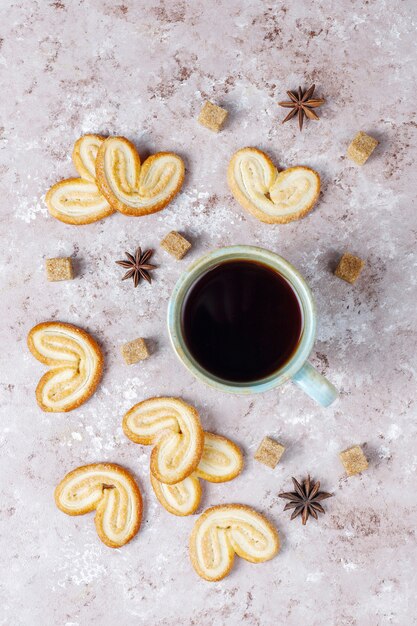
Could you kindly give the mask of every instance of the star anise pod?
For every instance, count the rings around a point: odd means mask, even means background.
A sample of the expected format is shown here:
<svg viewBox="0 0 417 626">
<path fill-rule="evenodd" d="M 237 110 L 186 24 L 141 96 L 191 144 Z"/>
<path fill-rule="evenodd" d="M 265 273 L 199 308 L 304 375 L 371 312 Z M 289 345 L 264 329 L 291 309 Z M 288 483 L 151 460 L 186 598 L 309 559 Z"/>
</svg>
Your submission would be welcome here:
<svg viewBox="0 0 417 626">
<path fill-rule="evenodd" d="M 137 287 L 141 278 L 145 279 L 147 282 L 151 283 L 151 278 L 149 272 L 157 267 L 147 262 L 153 254 L 153 249 L 146 250 L 142 255 L 142 249 L 138 247 L 134 255 L 127 252 L 125 254 L 128 260 L 120 260 L 115 262 L 128 270 L 121 280 L 133 278 L 134 287 Z"/>
<path fill-rule="evenodd" d="M 291 501 L 284 506 L 284 510 L 294 509 L 290 519 L 292 520 L 301 514 L 302 518 L 302 524 L 305 525 L 310 515 L 318 519 L 317 513 L 325 513 L 325 511 L 319 502 L 334 495 L 326 492 L 319 491 L 320 486 L 320 482 L 313 483 L 308 475 L 307 479 L 301 484 L 292 476 L 295 492 L 284 492 L 279 494 L 280 497 Z"/>
<path fill-rule="evenodd" d="M 281 123 L 284 123 L 292 118 L 298 113 L 299 130 L 302 131 L 304 117 L 314 120 L 318 120 L 319 118 L 314 109 L 325 103 L 325 100 L 321 98 L 312 98 L 315 88 L 314 83 L 309 89 L 303 92 L 300 86 L 298 92 L 292 91 L 286 91 L 291 101 L 284 101 L 277 103 L 281 106 L 287 108 L 291 108 L 291 110 Z"/>
</svg>

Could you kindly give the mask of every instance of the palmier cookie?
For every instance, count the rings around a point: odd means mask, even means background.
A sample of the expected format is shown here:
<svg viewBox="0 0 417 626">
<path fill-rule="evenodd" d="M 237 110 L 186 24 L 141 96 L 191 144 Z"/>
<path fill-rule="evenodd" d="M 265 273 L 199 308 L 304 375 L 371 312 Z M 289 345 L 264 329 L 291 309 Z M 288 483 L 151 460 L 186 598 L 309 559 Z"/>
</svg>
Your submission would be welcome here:
<svg viewBox="0 0 417 626">
<path fill-rule="evenodd" d="M 46 203 L 49 211 L 53 216 L 61 221 L 69 224 L 80 225 L 88 224 L 99 220 L 115 212 L 97 187 L 96 180 L 95 161 L 100 144 L 104 141 L 104 137 L 97 135 L 84 135 L 75 143 L 72 156 L 74 165 L 80 176 L 79 178 L 71 178 L 58 182 L 46 194 Z"/>
<path fill-rule="evenodd" d="M 320 178 L 317 172 L 307 167 L 295 166 L 279 172 L 268 156 L 256 148 L 249 147 L 238 150 L 232 157 L 229 163 L 227 175 L 229 186 L 236 200 L 255 217 L 265 223 L 287 223 L 301 218 L 311 211 L 317 201 L 320 191 Z"/>
<path fill-rule="evenodd" d="M 102 374 L 103 366 L 103 356 L 97 343 L 87 332 L 73 325 L 61 322 L 44 322 L 31 329 L 27 339 L 28 347 L 35 358 L 51 368 L 41 378 L 36 389 L 36 399 L 42 410 L 49 412 L 68 412 L 83 404 L 95 391 Z"/>
<path fill-rule="evenodd" d="M 159 482 L 151 473 L 151 484 L 157 498 L 164 508 L 172 514 L 182 516 L 193 514 L 197 509 L 201 500 L 202 490 L 199 478 L 212 482 L 218 483 L 233 480 L 243 469 L 243 456 L 239 447 L 227 438 L 205 431 L 203 453 L 195 471 L 188 477 L 176 484 L 170 485 Z"/>
<path fill-rule="evenodd" d="M 162 152 L 149 156 L 142 165 L 134 145 L 124 137 L 110 137 L 101 144 L 98 152 L 96 164 L 97 178 L 97 184 L 111 206 L 126 215 L 139 216 L 150 214 L 161 210 L 171 201 L 181 188 L 183 182 L 185 170 L 183 160 L 174 153 Z"/>
<path fill-rule="evenodd" d="M 162 483 L 173 484 L 180 482 L 194 471 L 200 460 L 203 451 L 204 435 L 196 409 L 178 398 L 168 397 L 156 397 L 141 402 L 132 407 L 123 418 L 123 429 L 127 437 L 136 443 L 147 445 L 154 445 L 151 455 L 150 468 L 153 475 Z"/>
<path fill-rule="evenodd" d="M 192 474 L 176 484 L 165 484 L 156 479 L 151 472 L 150 475 L 150 481 L 154 492 L 159 502 L 169 513 L 179 516 L 187 516 L 193 514 L 197 509 L 200 503 L 202 494 L 202 487 L 200 482 L 193 471 Z"/>
<path fill-rule="evenodd" d="M 101 540 L 109 547 L 118 548 L 129 542 L 137 533 L 140 527 L 142 516 L 142 498 L 139 488 L 130 473 L 118 465 L 109 463 L 98 463 L 80 467 L 68 473 L 55 489 L 55 501 L 58 508 L 68 515 L 81 515 L 96 510 L 95 523 L 97 532 Z"/>
<path fill-rule="evenodd" d="M 190 557 L 194 568 L 199 576 L 209 581 L 218 581 L 225 577 L 232 569 L 235 554 L 253 563 L 259 563 L 272 559 L 279 550 L 280 544 L 278 532 L 275 528 L 264 516 L 247 506 L 236 504 L 227 504 L 214 506 L 206 510 L 198 519 L 193 529 L 190 539 Z"/>
</svg>

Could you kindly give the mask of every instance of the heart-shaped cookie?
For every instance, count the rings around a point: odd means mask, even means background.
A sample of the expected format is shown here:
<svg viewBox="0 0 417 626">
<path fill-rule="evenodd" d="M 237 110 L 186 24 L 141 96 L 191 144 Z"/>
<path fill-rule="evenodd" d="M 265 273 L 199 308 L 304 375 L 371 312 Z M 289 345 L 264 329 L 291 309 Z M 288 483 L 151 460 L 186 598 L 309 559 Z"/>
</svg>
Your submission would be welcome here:
<svg viewBox="0 0 417 626">
<path fill-rule="evenodd" d="M 149 156 L 142 165 L 134 145 L 124 137 L 109 137 L 101 145 L 98 152 L 96 164 L 97 182 L 101 192 L 106 198 L 111 206 L 126 215 L 139 216 L 150 214 L 161 210 L 171 201 L 181 188 L 183 182 L 185 170 L 183 161 L 178 155 L 168 152 L 162 152 Z"/>
<path fill-rule="evenodd" d="M 279 550 L 280 545 L 278 533 L 274 526 L 263 516 L 248 506 L 236 504 L 216 505 L 208 509 L 199 517 L 193 529 L 190 539 L 190 557 L 197 574 L 208 581 L 218 581 L 225 577 L 232 568 L 235 554 L 253 563 L 260 563 L 273 558 Z"/>
<path fill-rule="evenodd" d="M 92 182 L 96 182 L 96 161 L 99 148 L 105 139 L 106 138 L 99 135 L 87 134 L 78 139 L 74 145 L 72 156 L 74 165 L 77 171 L 83 179 Z"/>
<path fill-rule="evenodd" d="M 161 505 L 171 514 L 179 516 L 187 516 L 193 514 L 197 509 L 200 503 L 202 494 L 202 487 L 200 482 L 194 472 L 183 480 L 175 484 L 165 484 L 156 479 L 151 471 L 150 476 L 151 485 L 156 496 Z"/>
<path fill-rule="evenodd" d="M 196 470 L 188 477 L 176 484 L 170 485 L 159 482 L 151 473 L 151 485 L 160 503 L 172 514 L 181 516 L 190 515 L 196 511 L 201 500 L 202 490 L 199 478 L 216 483 L 230 481 L 241 473 L 243 466 L 243 458 L 242 453 L 238 446 L 228 439 L 216 434 L 205 432 L 203 452 Z"/>
<path fill-rule="evenodd" d="M 299 166 L 289 168 L 280 172 L 266 154 L 255 148 L 248 147 L 238 150 L 232 157 L 229 163 L 227 175 L 229 187 L 237 201 L 247 210 L 259 220 L 268 223 L 286 223 L 299 219 L 311 211 L 317 201 L 320 191 L 320 178 L 317 172 L 307 167 Z"/>
<path fill-rule="evenodd" d="M 58 182 L 46 194 L 46 203 L 49 211 L 53 216 L 61 221 L 69 224 L 80 225 L 88 224 L 99 220 L 115 212 L 97 187 L 96 178 L 95 163 L 99 147 L 105 139 L 98 135 L 85 135 L 75 142 L 72 156 L 74 165 L 80 175 L 80 178 L 71 178 Z"/>
<path fill-rule="evenodd" d="M 109 547 L 118 548 L 130 541 L 137 533 L 140 527 L 142 516 L 142 497 L 139 489 L 131 474 L 118 465 L 107 463 L 98 463 L 80 467 L 68 473 L 56 488 L 55 493 L 56 504 L 60 510 L 69 515 L 81 515 L 96 510 L 95 523 L 99 537 Z"/>
<path fill-rule="evenodd" d="M 87 333 L 81 329 L 70 324 L 59 322 L 44 322 L 31 329 L 27 339 L 28 347 L 35 358 L 51 368 L 39 381 L 36 391 L 36 398 L 41 409 L 47 412 L 67 412 L 76 408 L 86 401 L 94 392 L 101 377 L 103 366 L 103 359 L 101 351 L 95 340 Z"/>
<path fill-rule="evenodd" d="M 204 435 L 197 410 L 179 398 L 165 397 L 156 397 L 141 402 L 132 407 L 125 415 L 123 419 L 123 430 L 127 437 L 136 443 L 147 445 L 154 445 L 151 455 L 150 469 L 153 475 L 162 483 L 175 484 L 181 481 L 192 473 L 196 468 L 203 453 Z"/>
<path fill-rule="evenodd" d="M 204 432 L 204 440 L 203 453 L 195 472 L 197 477 L 213 483 L 220 483 L 230 481 L 240 474 L 243 468 L 243 456 L 239 447 L 231 440 L 223 436 L 208 432 Z"/>
</svg>

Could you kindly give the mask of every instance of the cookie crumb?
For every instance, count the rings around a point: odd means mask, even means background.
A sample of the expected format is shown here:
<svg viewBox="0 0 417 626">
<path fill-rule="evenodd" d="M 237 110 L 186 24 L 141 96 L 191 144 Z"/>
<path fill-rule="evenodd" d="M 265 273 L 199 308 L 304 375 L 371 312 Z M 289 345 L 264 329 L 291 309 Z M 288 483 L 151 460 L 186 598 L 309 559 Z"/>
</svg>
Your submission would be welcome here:
<svg viewBox="0 0 417 626">
<path fill-rule="evenodd" d="M 365 264 L 363 260 L 356 256 L 347 252 L 343 254 L 335 271 L 334 274 L 341 279 L 352 284 L 354 284 L 358 278 Z"/>
<path fill-rule="evenodd" d="M 347 154 L 349 158 L 359 165 L 363 165 L 368 159 L 371 155 L 379 142 L 375 139 L 362 131 L 359 131 L 352 141 L 348 147 Z"/>
<path fill-rule="evenodd" d="M 46 259 L 46 272 L 48 281 L 54 282 L 55 281 L 70 280 L 74 279 L 72 263 L 72 258 L 62 257 L 64 258 L 54 258 Z"/>
<path fill-rule="evenodd" d="M 176 231 L 172 231 L 168 233 L 160 243 L 161 247 L 178 260 L 182 259 L 188 252 L 191 249 L 192 245 L 191 243 Z"/>
<path fill-rule="evenodd" d="M 280 443 L 269 437 L 264 437 L 259 446 L 254 456 L 256 460 L 273 469 L 274 469 L 280 460 L 285 450 L 285 446 Z"/>
<path fill-rule="evenodd" d="M 351 476 L 360 473 L 368 468 L 368 462 L 363 452 L 361 447 L 359 445 L 355 445 L 341 452 L 340 452 L 339 456 L 348 476 Z"/>
<path fill-rule="evenodd" d="M 145 340 L 142 338 L 138 338 L 121 346 L 121 352 L 124 359 L 127 364 L 131 365 L 143 360 L 147 359 L 149 356 L 149 352 Z"/>
<path fill-rule="evenodd" d="M 199 115 L 198 120 L 199 123 L 204 126 L 215 132 L 219 132 L 221 130 L 228 115 L 228 111 L 214 104 L 209 101 L 206 101 Z"/>
</svg>

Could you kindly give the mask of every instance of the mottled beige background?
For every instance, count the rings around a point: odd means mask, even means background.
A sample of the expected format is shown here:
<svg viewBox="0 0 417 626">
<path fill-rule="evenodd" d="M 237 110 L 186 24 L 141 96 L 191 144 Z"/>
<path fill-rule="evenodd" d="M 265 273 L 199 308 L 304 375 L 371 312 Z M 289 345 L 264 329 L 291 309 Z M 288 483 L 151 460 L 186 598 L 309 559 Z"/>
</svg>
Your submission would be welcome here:
<svg viewBox="0 0 417 626">
<path fill-rule="evenodd" d="M 2 263 L 1 268 L 1 360 L 0 623 L 9 626 L 159 625 L 164 626 L 283 625 L 338 626 L 416 623 L 416 318 L 416 32 L 417 12 L 413 1 L 276 2 L 248 1 L 91 1 L 2 1 L 0 19 L 0 142 Z M 318 339 L 311 360 L 341 389 L 341 401 L 331 410 L 320 409 L 291 384 L 261 397 L 228 397 L 204 387 L 179 366 L 170 348 L 164 321 L 169 293 L 186 264 L 210 249 L 234 243 L 258 244 L 278 252 L 295 264 L 311 283 L 319 311 Z M 246 450 L 246 471 L 230 485 L 204 485 L 203 507 L 220 502 L 241 501 L 263 511 L 278 525 L 283 549 L 274 561 L 256 566 L 240 560 L 227 580 L 213 585 L 199 579 L 191 568 L 186 545 L 195 517 L 178 519 L 158 506 L 147 481 L 149 451 L 126 440 L 121 431 L 121 416 L 133 403 L 155 394 L 179 394 L 199 408 L 205 428 L 231 436 Z M 185 159 L 188 173 L 181 193 L 164 212 L 140 219 L 116 215 L 86 228 L 67 226 L 47 216 L 43 194 L 58 179 L 74 174 L 69 155 L 75 139 L 87 132 L 123 134 L 135 141 L 142 155 L 159 150 L 175 150 Z M 25 338 L 33 324 L 50 319 L 72 322 L 90 330 L 103 346 L 107 363 L 103 381 L 91 401 L 68 415 L 43 414 L 37 407 L 33 391 L 44 368 L 28 354 Z M 142 487 L 146 507 L 141 532 L 127 547 L 112 551 L 97 540 L 92 515 L 73 519 L 55 509 L 52 489 L 67 471 L 85 462 L 117 461 L 131 470 Z M 263 225 L 244 213 L 227 190 L 225 171 L 230 154 L 248 144 L 267 150 L 281 167 L 304 163 L 319 170 L 324 191 L 316 210 L 304 220 L 284 226 Z M 284 514 L 277 492 L 290 487 L 290 475 L 301 477 L 308 471 L 337 496 L 327 503 L 327 515 L 303 528 Z M 307 124 L 301 135 L 294 124 L 279 125 L 286 112 L 276 106 L 288 89 L 317 82 L 317 94 L 327 99 L 319 122 Z M 120 283 L 121 270 L 113 261 L 138 245 L 156 247 L 155 261 L 159 266 L 153 286 Z M 345 158 L 347 143 L 360 128 L 381 140 L 373 158 L 361 169 Z M 276 436 L 289 447 L 275 472 L 251 460 L 259 441 L 266 434 Z M 228 126 L 219 136 L 199 126 L 195 119 L 206 97 L 230 110 Z M 368 261 L 359 283 L 352 287 L 331 275 L 340 254 L 347 249 Z M 152 339 L 155 351 L 150 361 L 128 368 L 119 355 L 120 343 L 140 335 Z M 354 443 L 362 443 L 370 461 L 369 472 L 346 480 L 337 452 Z M 187 259 L 179 263 L 158 248 L 159 241 L 172 227 L 186 233 L 195 246 Z M 71 254 L 78 271 L 73 282 L 46 283 L 44 258 Z"/>
</svg>

